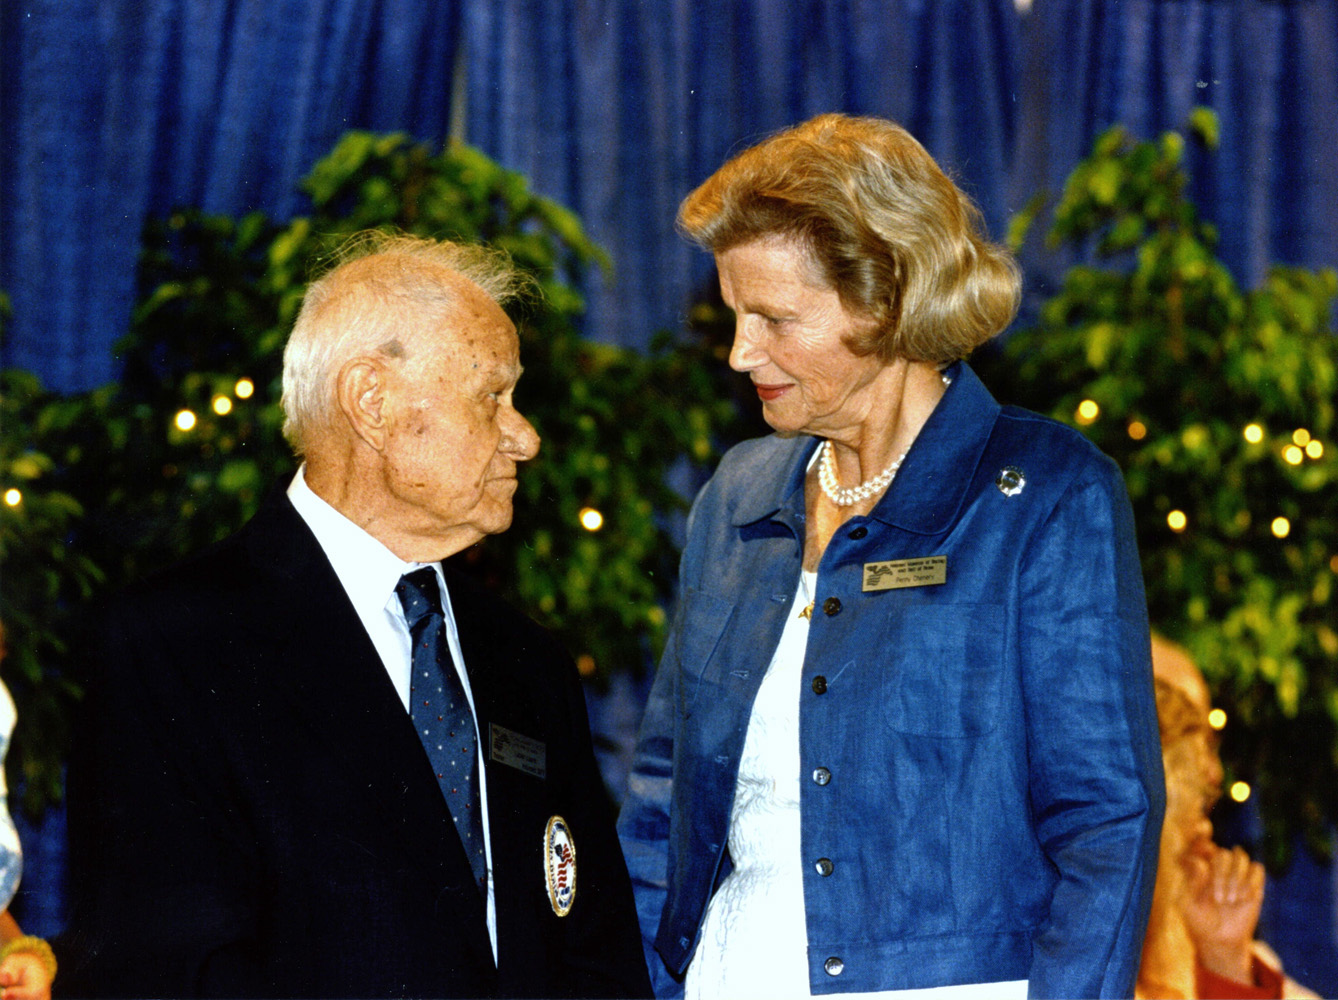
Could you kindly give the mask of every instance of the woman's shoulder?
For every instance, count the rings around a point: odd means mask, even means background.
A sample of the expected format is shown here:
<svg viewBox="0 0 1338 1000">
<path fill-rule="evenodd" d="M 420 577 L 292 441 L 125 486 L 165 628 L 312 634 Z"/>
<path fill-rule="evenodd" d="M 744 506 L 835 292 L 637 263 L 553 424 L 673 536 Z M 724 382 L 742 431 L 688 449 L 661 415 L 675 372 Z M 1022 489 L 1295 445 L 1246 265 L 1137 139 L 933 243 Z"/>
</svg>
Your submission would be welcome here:
<svg viewBox="0 0 1338 1000">
<path fill-rule="evenodd" d="M 805 452 L 814 445 L 814 439 L 806 436 L 782 436 L 774 434 L 744 441 L 731 447 L 723 456 L 712 475 L 698 493 L 688 523 L 690 539 L 694 534 L 693 527 L 717 530 L 730 523 L 762 517 L 775 511 L 793 490 L 796 470 L 800 469 Z"/>
<path fill-rule="evenodd" d="M 1004 406 L 992 432 L 986 464 L 993 463 L 1021 469 L 1033 485 L 1048 484 L 1049 489 L 1057 496 L 1084 485 L 1109 493 L 1124 493 L 1123 476 L 1117 463 L 1078 429 L 1047 416 L 1015 406 Z"/>
<path fill-rule="evenodd" d="M 1068 462 L 1085 459 L 1098 464 L 1113 463 L 1111 459 L 1078 429 L 1048 416 L 1016 406 L 1002 406 L 994 435 L 1011 447 L 1038 453 L 1055 453 Z"/>
<path fill-rule="evenodd" d="M 723 486 L 737 482 L 754 484 L 763 479 L 774 479 L 779 481 L 790 472 L 792 463 L 806 450 L 813 446 L 814 438 L 804 435 L 789 435 L 771 434 L 766 436 L 742 441 L 727 450 L 717 467 L 713 480 L 719 480 Z"/>
</svg>

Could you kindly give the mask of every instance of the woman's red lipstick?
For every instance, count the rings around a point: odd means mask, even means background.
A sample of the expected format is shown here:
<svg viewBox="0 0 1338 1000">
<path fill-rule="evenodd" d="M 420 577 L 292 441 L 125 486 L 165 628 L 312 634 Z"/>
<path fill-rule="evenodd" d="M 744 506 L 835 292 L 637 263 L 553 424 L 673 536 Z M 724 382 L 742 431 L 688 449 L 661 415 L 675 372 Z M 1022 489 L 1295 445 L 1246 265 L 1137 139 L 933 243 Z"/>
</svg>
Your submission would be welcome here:
<svg viewBox="0 0 1338 1000">
<path fill-rule="evenodd" d="M 790 388 L 790 384 L 767 385 L 767 384 L 754 383 L 754 387 L 759 397 L 764 401 L 770 401 L 777 398 Z"/>
</svg>

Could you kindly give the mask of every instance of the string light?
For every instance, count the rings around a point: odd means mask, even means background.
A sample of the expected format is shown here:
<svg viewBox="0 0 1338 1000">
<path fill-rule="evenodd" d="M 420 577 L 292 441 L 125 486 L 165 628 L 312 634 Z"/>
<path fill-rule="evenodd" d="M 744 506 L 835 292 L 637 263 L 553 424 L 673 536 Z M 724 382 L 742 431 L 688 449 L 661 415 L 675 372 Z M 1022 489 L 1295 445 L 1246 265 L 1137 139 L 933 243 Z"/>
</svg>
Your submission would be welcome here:
<svg viewBox="0 0 1338 1000">
<path fill-rule="evenodd" d="M 1227 720 L 1227 716 L 1224 710 L 1219 708 L 1215 708 L 1210 711 L 1208 718 L 1209 726 L 1213 729 L 1219 731 L 1225 727 Z"/>
<path fill-rule="evenodd" d="M 1293 465 L 1298 465 L 1303 461 L 1304 453 L 1301 448 L 1293 444 L 1286 446 L 1283 451 L 1282 456 L 1287 463 Z"/>
<path fill-rule="evenodd" d="M 1075 417 L 1078 423 L 1084 425 L 1089 425 L 1097 419 L 1100 413 L 1099 405 L 1093 400 L 1089 399 L 1085 399 L 1078 406 L 1075 412 Z"/>
<path fill-rule="evenodd" d="M 1229 794 L 1233 801 L 1240 803 L 1247 801 L 1251 794 L 1251 788 L 1249 784 L 1243 781 L 1236 781 L 1231 786 Z"/>
<path fill-rule="evenodd" d="M 1304 450 L 1307 456 L 1313 459 L 1317 459 L 1321 458 L 1324 452 L 1324 445 L 1317 439 L 1312 439 L 1306 445 Z"/>
<path fill-rule="evenodd" d="M 589 677 L 594 675 L 596 671 L 596 661 L 590 654 L 586 653 L 578 656 L 576 662 L 579 674 L 583 677 Z"/>
<path fill-rule="evenodd" d="M 1183 532 L 1187 526 L 1187 515 L 1182 511 L 1177 509 L 1171 511 L 1167 516 L 1167 523 L 1171 530 L 1177 533 Z"/>
<path fill-rule="evenodd" d="M 6 490 L 3 496 L 5 504 L 11 507 L 16 507 L 21 503 L 23 498 L 21 491 L 16 488 L 11 488 Z"/>
<path fill-rule="evenodd" d="M 582 527 L 591 532 L 598 531 L 603 525 L 604 519 L 601 513 L 597 510 L 591 507 L 585 507 L 580 510 L 578 517 Z"/>
<path fill-rule="evenodd" d="M 234 387 L 234 393 L 237 398 L 242 399 L 250 398 L 254 392 L 254 384 L 249 378 L 242 378 L 237 381 Z"/>
<path fill-rule="evenodd" d="M 1264 433 L 1262 426 L 1257 423 L 1249 423 L 1243 430 L 1243 436 L 1246 441 L 1251 444 L 1258 444 L 1263 441 Z"/>
<path fill-rule="evenodd" d="M 1307 445 L 1312 438 L 1308 430 L 1304 428 L 1298 428 L 1293 432 L 1292 439 L 1297 446 L 1303 447 Z"/>
<path fill-rule="evenodd" d="M 1133 420 L 1128 424 L 1127 431 L 1130 438 L 1136 441 L 1143 440 L 1147 434 L 1147 429 L 1145 424 L 1137 420 Z"/>
<path fill-rule="evenodd" d="M 175 426 L 181 431 L 188 432 L 195 427 L 197 420 L 196 415 L 190 409 L 182 409 L 175 415 L 174 422 Z"/>
<path fill-rule="evenodd" d="M 215 413 L 221 416 L 227 415 L 231 410 L 233 405 L 231 399 L 222 395 L 217 395 L 212 402 L 212 407 Z"/>
<path fill-rule="evenodd" d="M 1290 522 L 1285 516 L 1277 516 L 1271 523 L 1271 530 L 1274 536 L 1280 539 L 1286 537 L 1290 531 Z"/>
</svg>

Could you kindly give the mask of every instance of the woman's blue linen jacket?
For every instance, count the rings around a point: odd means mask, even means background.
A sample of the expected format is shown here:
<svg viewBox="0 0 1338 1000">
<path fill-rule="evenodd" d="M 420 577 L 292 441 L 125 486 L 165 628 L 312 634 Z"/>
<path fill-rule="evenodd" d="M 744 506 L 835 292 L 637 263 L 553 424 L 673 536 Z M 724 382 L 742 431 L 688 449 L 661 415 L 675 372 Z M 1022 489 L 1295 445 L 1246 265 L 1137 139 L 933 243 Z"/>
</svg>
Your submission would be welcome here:
<svg viewBox="0 0 1338 1000">
<path fill-rule="evenodd" d="M 1132 996 L 1154 877 L 1164 792 L 1151 674 L 1147 614 L 1128 501 L 1117 467 L 1076 431 L 1030 412 L 998 405 L 968 366 L 950 368 L 951 384 L 915 442 L 891 488 L 868 517 L 853 517 L 837 531 L 821 559 L 799 697 L 803 869 L 811 991 L 818 994 L 1027 979 L 1034 997 Z M 619 827 L 657 992 L 673 994 L 692 956 L 707 902 L 729 868 L 728 823 L 750 707 L 794 602 L 804 539 L 804 475 L 816 439 L 772 436 L 732 448 L 693 505 L 673 627 L 647 706 Z M 882 590 L 868 584 L 934 579 L 929 557 L 947 561 L 945 582 Z"/>
</svg>

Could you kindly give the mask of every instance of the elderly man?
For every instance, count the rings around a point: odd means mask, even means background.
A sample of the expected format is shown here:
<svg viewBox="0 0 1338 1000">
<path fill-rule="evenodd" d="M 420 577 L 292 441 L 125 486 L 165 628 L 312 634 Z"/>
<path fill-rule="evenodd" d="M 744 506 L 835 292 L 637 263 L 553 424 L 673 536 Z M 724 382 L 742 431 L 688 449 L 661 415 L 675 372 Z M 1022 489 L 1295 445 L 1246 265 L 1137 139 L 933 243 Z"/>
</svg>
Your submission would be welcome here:
<svg viewBox="0 0 1338 1000">
<path fill-rule="evenodd" d="M 310 287 L 284 355 L 285 434 L 304 462 L 284 494 L 275 494 L 239 534 L 120 598 L 94 627 L 86 715 L 69 782 L 74 913 L 64 941 L 62 989 L 72 995 L 383 996 L 616 996 L 649 994 L 629 884 L 591 746 L 582 694 L 572 662 L 543 631 L 440 561 L 510 525 L 518 465 L 536 455 L 540 439 L 512 400 L 521 369 L 516 331 L 500 306 L 518 283 L 508 265 L 482 248 L 369 234 L 345 261 Z"/>
</svg>

